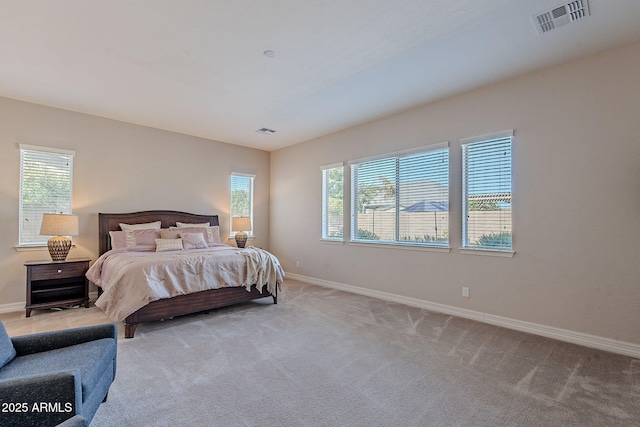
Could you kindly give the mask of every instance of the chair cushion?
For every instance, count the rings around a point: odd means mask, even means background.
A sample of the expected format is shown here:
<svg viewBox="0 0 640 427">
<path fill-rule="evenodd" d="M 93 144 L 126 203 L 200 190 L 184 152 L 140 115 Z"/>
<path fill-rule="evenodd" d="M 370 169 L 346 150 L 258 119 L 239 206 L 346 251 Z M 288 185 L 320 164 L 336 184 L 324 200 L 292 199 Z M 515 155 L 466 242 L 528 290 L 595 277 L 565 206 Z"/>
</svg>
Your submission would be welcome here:
<svg viewBox="0 0 640 427">
<path fill-rule="evenodd" d="M 107 367 L 113 369 L 113 361 L 116 356 L 116 343 L 114 339 L 106 338 L 57 349 L 17 357 L 0 369 L 0 379 L 16 378 L 65 371 L 79 370 L 82 384 L 83 399 L 95 386 L 100 380 Z"/>
<path fill-rule="evenodd" d="M 8 335 L 4 326 L 0 320 L 0 369 L 16 357 L 16 352 L 12 342 Z"/>
</svg>

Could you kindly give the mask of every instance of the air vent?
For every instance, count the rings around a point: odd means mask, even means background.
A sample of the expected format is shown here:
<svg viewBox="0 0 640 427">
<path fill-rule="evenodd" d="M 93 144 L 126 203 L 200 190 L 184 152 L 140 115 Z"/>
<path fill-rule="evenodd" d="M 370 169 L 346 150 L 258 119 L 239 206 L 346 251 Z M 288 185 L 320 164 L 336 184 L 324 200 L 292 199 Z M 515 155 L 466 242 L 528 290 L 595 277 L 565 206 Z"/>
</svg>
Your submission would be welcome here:
<svg viewBox="0 0 640 427">
<path fill-rule="evenodd" d="M 277 131 L 270 129 L 266 128 L 263 128 L 256 130 L 256 132 L 268 135 L 274 134 Z"/>
<path fill-rule="evenodd" d="M 564 25 L 570 23 L 583 19 L 590 15 L 589 8 L 587 0 L 576 0 L 564 5 L 551 9 L 531 17 L 539 34 L 545 33 Z"/>
</svg>

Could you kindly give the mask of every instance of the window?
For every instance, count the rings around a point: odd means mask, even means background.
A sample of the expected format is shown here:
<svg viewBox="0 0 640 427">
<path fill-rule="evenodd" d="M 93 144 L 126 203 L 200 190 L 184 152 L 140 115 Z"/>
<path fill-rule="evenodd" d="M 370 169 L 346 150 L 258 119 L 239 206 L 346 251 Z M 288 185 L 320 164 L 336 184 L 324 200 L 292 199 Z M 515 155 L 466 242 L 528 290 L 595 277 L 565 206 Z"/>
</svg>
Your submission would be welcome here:
<svg viewBox="0 0 640 427">
<path fill-rule="evenodd" d="M 247 217 L 251 218 L 251 223 L 253 226 L 253 199 L 254 175 L 236 173 L 232 173 L 230 180 L 231 206 L 231 218 L 236 217 Z M 253 236 L 253 230 L 246 230 L 248 236 Z M 235 237 L 235 232 L 231 230 L 231 237 Z"/>
<path fill-rule="evenodd" d="M 344 168 L 342 164 L 336 164 L 322 167 L 322 239 L 331 240 L 343 240 L 343 222 L 344 172 Z"/>
<path fill-rule="evenodd" d="M 378 158 L 351 163 L 352 191 L 352 219 L 351 240 L 359 242 L 374 242 L 431 246 L 449 246 L 449 224 L 449 160 L 448 143 L 444 143 Z"/>
<path fill-rule="evenodd" d="M 463 157 L 463 248 L 512 251 L 512 226 L 511 219 L 512 197 L 511 188 L 512 166 L 512 131 L 486 137 L 474 138 L 461 141 Z"/>
<path fill-rule="evenodd" d="M 48 237 L 39 235 L 43 213 L 72 213 L 72 183 L 73 159 L 75 152 L 71 151 L 25 145 L 20 144 L 20 207 L 19 218 L 20 222 L 19 237 L 19 245 L 22 246 L 46 244 Z"/>
</svg>

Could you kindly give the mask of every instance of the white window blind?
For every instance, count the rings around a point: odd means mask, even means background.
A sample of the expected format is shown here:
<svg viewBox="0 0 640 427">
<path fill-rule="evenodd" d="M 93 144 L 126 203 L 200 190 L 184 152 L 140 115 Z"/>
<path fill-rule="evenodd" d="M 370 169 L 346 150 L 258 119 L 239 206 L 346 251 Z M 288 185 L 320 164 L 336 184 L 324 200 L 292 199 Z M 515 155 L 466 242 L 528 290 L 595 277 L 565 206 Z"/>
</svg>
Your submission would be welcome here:
<svg viewBox="0 0 640 427">
<path fill-rule="evenodd" d="M 468 248 L 512 251 L 512 190 L 511 186 L 512 172 L 512 131 L 486 138 L 461 141 L 463 154 L 463 247 Z"/>
<path fill-rule="evenodd" d="M 50 236 L 43 236 L 39 235 L 43 213 L 72 213 L 72 195 L 73 151 L 52 149 L 44 147 L 20 145 L 20 207 L 19 218 L 20 222 L 19 239 L 19 245 L 36 245 L 45 244 Z"/>
<path fill-rule="evenodd" d="M 253 224 L 253 201 L 254 175 L 236 173 L 232 173 L 230 179 L 231 207 L 231 218 L 236 217 L 247 217 L 251 218 L 251 224 Z M 253 236 L 253 230 L 247 230 L 248 236 Z M 230 231 L 231 237 L 235 236 L 236 232 Z"/>
<path fill-rule="evenodd" d="M 449 246 L 449 159 L 448 144 L 444 143 L 407 152 L 393 154 L 380 158 L 351 163 L 352 185 L 352 221 L 351 240 L 361 242 L 374 242 L 436 246 Z"/>
<path fill-rule="evenodd" d="M 344 167 L 341 163 L 322 167 L 322 239 L 331 240 L 343 240 L 343 217 L 344 211 L 343 207 L 344 201 Z"/>
</svg>

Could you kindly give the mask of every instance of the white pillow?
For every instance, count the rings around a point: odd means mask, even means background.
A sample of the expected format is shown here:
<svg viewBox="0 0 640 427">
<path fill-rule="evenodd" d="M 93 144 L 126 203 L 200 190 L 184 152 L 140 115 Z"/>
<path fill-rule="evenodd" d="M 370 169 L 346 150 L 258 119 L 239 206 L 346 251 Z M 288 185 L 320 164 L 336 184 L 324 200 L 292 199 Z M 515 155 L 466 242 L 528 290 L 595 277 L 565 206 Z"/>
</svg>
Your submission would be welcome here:
<svg viewBox="0 0 640 427">
<path fill-rule="evenodd" d="M 128 224 L 120 223 L 120 228 L 124 231 L 134 230 L 157 229 L 159 230 L 161 227 L 161 221 L 157 221 L 155 222 L 139 224 Z"/>
<path fill-rule="evenodd" d="M 188 223 L 176 222 L 176 226 L 179 228 L 192 227 L 209 227 L 210 225 L 210 223 L 209 222 L 203 223 Z"/>
<path fill-rule="evenodd" d="M 184 250 L 183 246 L 182 239 L 156 239 L 156 252 L 168 251 L 179 250 Z"/>
</svg>

